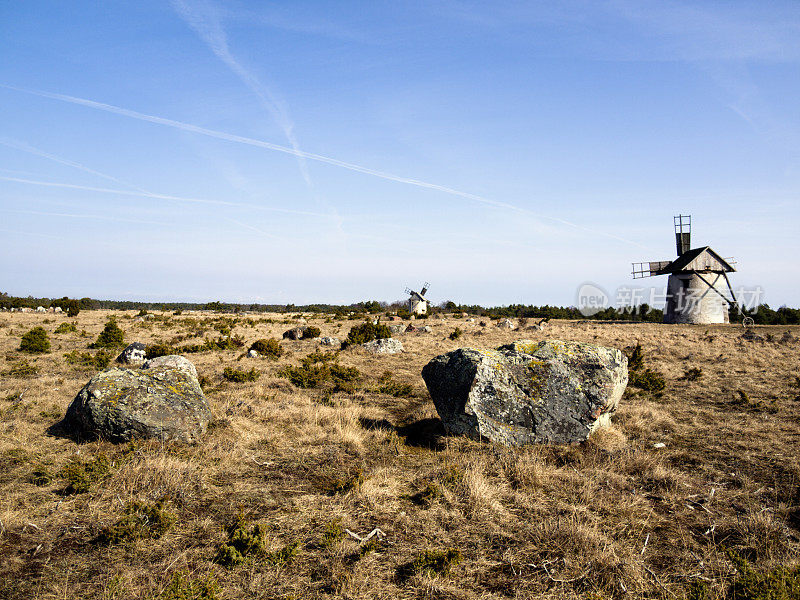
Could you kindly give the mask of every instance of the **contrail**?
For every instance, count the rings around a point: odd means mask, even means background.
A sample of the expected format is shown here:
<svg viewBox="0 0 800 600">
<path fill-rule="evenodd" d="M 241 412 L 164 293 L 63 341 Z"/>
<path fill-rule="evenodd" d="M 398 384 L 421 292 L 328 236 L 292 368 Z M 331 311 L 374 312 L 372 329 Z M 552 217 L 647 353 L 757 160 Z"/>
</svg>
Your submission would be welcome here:
<svg viewBox="0 0 800 600">
<path fill-rule="evenodd" d="M 0 211 L 23 214 L 72 218 L 77 218 L 103 220 L 122 222 L 143 224 L 160 225 L 168 225 L 168 223 L 163 221 L 151 221 L 145 220 L 124 218 L 101 215 L 63 213 L 40 211 L 0 208 Z"/>
<path fill-rule="evenodd" d="M 83 106 L 139 120 L 162 125 L 215 138 L 298 156 L 387 180 L 432 190 L 474 201 L 483 204 L 516 212 L 538 218 L 542 218 L 577 229 L 650 250 L 646 246 L 603 231 L 598 231 L 558 218 L 536 213 L 533 211 L 445 186 L 380 171 L 317 154 L 311 153 L 264 141 L 209 129 L 174 120 L 147 114 L 99 102 L 67 95 L 21 88 L 0 83 L 2 88 Z"/>
<path fill-rule="evenodd" d="M 286 110 L 270 90 L 236 60 L 230 51 L 226 34 L 221 25 L 214 6 L 208 3 L 204 3 L 203 10 L 196 10 L 197 6 L 191 7 L 183 0 L 174 0 L 170 3 L 181 17 L 209 47 L 216 56 L 257 96 L 262 105 L 269 113 L 282 130 L 297 158 L 299 168 L 304 179 L 309 187 L 313 188 L 307 164 L 294 132 L 294 125 L 288 115 Z"/>
<path fill-rule="evenodd" d="M 4 137 L 0 137 L 0 144 L 5 146 L 41 157 L 68 166 L 75 168 L 99 177 L 125 186 L 141 192 L 148 192 L 141 188 L 110 175 L 97 171 L 79 163 L 45 152 L 25 143 L 15 141 Z"/>
<path fill-rule="evenodd" d="M 142 197 L 172 201 L 228 206 L 297 215 L 330 219 L 337 218 L 330 214 L 302 211 L 226 201 L 185 197 L 154 193 L 143 191 L 132 191 L 104 188 L 57 182 L 50 182 L 3 176 L 0 176 L 0 180 L 25 184 L 95 192 L 127 196 Z"/>
</svg>

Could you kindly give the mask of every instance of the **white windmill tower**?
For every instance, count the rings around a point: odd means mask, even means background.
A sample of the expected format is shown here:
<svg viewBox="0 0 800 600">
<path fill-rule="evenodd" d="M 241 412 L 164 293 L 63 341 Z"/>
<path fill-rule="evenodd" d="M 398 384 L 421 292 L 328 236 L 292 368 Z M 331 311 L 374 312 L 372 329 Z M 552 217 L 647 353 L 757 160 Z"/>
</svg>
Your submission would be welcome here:
<svg viewBox="0 0 800 600">
<path fill-rule="evenodd" d="M 632 274 L 634 279 L 669 274 L 667 285 L 667 303 L 664 310 L 664 323 L 683 323 L 702 324 L 729 323 L 729 309 L 739 308 L 738 304 L 727 274 L 736 270 L 732 258 L 725 259 L 708 246 L 691 249 L 691 217 L 684 215 L 674 217 L 677 257 L 674 261 L 653 261 L 633 264 Z"/>
<path fill-rule="evenodd" d="M 406 288 L 406 293 L 409 294 L 408 306 L 409 310 L 412 315 L 418 315 L 427 314 L 428 308 L 428 301 L 425 296 L 429 286 L 429 282 L 425 282 L 419 293 L 409 288 Z"/>
</svg>

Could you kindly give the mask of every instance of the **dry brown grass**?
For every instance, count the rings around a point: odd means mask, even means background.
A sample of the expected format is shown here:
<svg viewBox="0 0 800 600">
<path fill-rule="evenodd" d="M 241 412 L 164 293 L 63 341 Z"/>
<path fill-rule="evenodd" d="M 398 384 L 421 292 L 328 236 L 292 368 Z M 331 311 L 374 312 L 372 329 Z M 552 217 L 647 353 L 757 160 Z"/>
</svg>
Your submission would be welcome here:
<svg viewBox="0 0 800 600">
<path fill-rule="evenodd" d="M 338 361 L 365 374 L 353 393 L 296 389 L 276 372 L 319 348 L 316 341 L 281 341 L 286 353 L 278 361 L 245 358 L 244 349 L 189 354 L 202 376 L 216 419 L 204 442 L 191 446 L 146 442 L 117 446 L 101 441 L 82 444 L 46 434 L 93 372 L 67 364 L 63 354 L 85 348 L 100 332 L 109 313 L 83 311 L 75 320 L 79 332 L 53 335 L 62 315 L 0 314 L 0 371 L 5 373 L 22 357 L 38 367 L 37 376 L 0 378 L 0 598 L 159 598 L 177 575 L 194 582 L 217 581 L 217 598 L 683 598 L 694 583 L 707 583 L 712 594 L 725 598 L 735 569 L 726 550 L 735 550 L 759 569 L 798 565 L 800 528 L 800 389 L 793 386 L 800 366 L 797 342 L 741 342 L 739 328 L 553 322 L 547 331 L 507 331 L 454 319 L 427 321 L 434 333 L 402 335 L 405 354 L 375 357 L 354 349 L 340 353 Z M 431 357 L 462 346 L 495 347 L 519 338 L 580 340 L 624 348 L 641 341 L 648 365 L 664 374 L 668 387 L 660 396 L 629 389 L 612 424 L 581 446 L 506 448 L 443 436 L 419 372 Z M 195 343 L 219 335 L 212 323 L 222 315 L 186 314 L 145 321 L 117 311 L 127 341 Z M 230 570 L 214 562 L 218 546 L 227 539 L 225 528 L 239 517 L 266 525 L 265 551 L 274 553 L 299 541 L 298 555 L 286 562 L 256 558 Z M 98 542 L 100 532 L 118 521 L 131 501 L 153 504 L 163 500 L 178 522 L 163 536 L 110 545 Z M 104 455 L 111 466 L 82 494 L 64 495 L 63 466 L 73 462 L 88 463 Z M 444 573 L 403 573 L 424 551 L 458 549 L 464 559 Z M 255 327 L 238 318 L 232 332 L 248 341 L 278 336 L 288 327 L 282 315 L 271 315 L 275 323 L 254 315 Z M 22 333 L 45 320 L 54 347 L 48 355 L 26 356 L 17 351 Z M 399 382 L 413 385 L 414 396 L 399 398 L 373 391 L 386 370 Z M 324 334 L 343 338 L 354 323 L 311 318 Z M 223 380 L 224 367 L 262 372 L 255 382 L 234 383 Z M 337 527 L 364 535 L 378 526 L 387 536 L 366 548 Z M 682 377 L 689 368 L 702 368 L 702 377 L 691 382 Z M 786 326 L 760 330 L 779 339 Z M 465 331 L 457 342 L 448 338 L 455 325 Z"/>
</svg>

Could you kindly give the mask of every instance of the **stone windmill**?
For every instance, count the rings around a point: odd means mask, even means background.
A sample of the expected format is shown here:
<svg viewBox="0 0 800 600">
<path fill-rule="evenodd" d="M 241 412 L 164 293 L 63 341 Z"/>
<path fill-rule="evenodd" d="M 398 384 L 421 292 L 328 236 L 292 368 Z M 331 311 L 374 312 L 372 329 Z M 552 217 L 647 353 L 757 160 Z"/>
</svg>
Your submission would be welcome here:
<svg viewBox="0 0 800 600">
<path fill-rule="evenodd" d="M 408 304 L 409 310 L 412 315 L 419 314 L 426 314 L 428 310 L 428 301 L 425 296 L 429 286 L 429 282 L 425 282 L 419 293 L 407 287 L 405 291 L 409 296 Z"/>
<path fill-rule="evenodd" d="M 739 306 L 727 275 L 736 270 L 732 265 L 735 261 L 723 258 L 708 246 L 691 249 L 691 217 L 687 215 L 674 216 L 677 257 L 674 261 L 664 261 L 633 263 L 632 274 L 634 279 L 668 274 L 666 306 L 664 312 L 664 323 L 681 323 L 700 324 L 729 323 L 729 309 Z M 731 294 L 729 299 L 725 292 Z"/>
</svg>

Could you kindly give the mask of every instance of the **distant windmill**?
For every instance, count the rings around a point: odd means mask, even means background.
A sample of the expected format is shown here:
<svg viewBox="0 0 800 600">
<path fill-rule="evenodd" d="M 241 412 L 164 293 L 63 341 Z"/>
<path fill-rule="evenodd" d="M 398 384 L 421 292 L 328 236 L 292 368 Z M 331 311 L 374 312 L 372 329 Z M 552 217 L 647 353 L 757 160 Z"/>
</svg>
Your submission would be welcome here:
<svg viewBox="0 0 800 600">
<path fill-rule="evenodd" d="M 667 301 L 664 313 L 664 323 L 685 323 L 700 324 L 729 323 L 729 308 L 739 308 L 727 274 L 736 270 L 732 265 L 735 261 L 723 258 L 708 246 L 691 249 L 691 217 L 686 215 L 674 216 L 676 246 L 678 258 L 672 261 L 664 261 L 633 263 L 632 273 L 633 279 L 668 274 L 667 291 Z M 730 292 L 730 299 L 726 296 L 725 292 Z"/>
<path fill-rule="evenodd" d="M 408 288 L 405 289 L 406 293 L 409 294 L 408 306 L 411 314 L 426 314 L 428 310 L 428 301 L 425 297 L 429 286 L 429 282 L 425 282 L 419 293 Z"/>
</svg>

